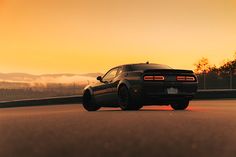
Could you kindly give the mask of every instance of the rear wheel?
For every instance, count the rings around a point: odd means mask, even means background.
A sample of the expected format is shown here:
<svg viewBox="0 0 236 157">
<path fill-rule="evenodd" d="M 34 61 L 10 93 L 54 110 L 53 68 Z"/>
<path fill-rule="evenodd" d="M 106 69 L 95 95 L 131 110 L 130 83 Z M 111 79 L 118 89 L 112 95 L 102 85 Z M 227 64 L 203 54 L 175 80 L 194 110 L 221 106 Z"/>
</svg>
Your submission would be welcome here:
<svg viewBox="0 0 236 157">
<path fill-rule="evenodd" d="M 171 106 L 174 110 L 184 110 L 188 107 L 189 103 L 189 100 L 182 100 L 184 101 L 175 102 L 177 103 L 172 103 Z"/>
<path fill-rule="evenodd" d="M 140 102 L 136 102 L 131 98 L 130 93 L 127 87 L 126 86 L 122 86 L 122 88 L 121 86 L 118 92 L 119 100 L 119 105 L 122 110 L 138 110 L 142 108 L 142 105 L 138 103 Z"/>
<path fill-rule="evenodd" d="M 96 104 L 91 94 L 89 93 L 91 92 L 86 91 L 83 96 L 83 107 L 88 111 L 96 111 L 100 109 L 100 106 Z"/>
</svg>

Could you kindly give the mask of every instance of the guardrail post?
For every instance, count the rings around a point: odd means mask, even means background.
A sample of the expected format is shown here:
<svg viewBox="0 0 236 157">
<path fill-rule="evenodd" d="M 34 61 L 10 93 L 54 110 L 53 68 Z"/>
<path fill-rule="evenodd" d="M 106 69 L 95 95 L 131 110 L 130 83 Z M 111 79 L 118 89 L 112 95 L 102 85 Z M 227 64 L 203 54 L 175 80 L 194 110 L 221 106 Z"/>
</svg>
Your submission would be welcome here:
<svg viewBox="0 0 236 157">
<path fill-rule="evenodd" d="M 230 74 L 230 89 L 233 89 L 233 73 L 231 69 Z"/>
<path fill-rule="evenodd" d="M 204 70 L 203 75 L 203 85 L 204 87 L 202 88 L 206 89 L 206 72 Z"/>
</svg>

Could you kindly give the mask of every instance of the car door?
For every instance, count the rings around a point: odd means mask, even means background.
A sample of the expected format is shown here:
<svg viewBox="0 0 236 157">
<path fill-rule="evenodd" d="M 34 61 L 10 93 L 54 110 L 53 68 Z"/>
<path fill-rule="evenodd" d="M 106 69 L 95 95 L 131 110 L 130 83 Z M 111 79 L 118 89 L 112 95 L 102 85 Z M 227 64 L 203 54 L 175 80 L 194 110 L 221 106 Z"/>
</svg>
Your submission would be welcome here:
<svg viewBox="0 0 236 157">
<path fill-rule="evenodd" d="M 117 87 L 115 86 L 117 81 L 114 82 L 115 77 L 116 79 L 117 73 L 119 68 L 114 68 L 110 70 L 103 76 L 101 83 L 100 84 L 100 85 L 94 88 L 94 92 L 95 98 L 98 104 L 105 106 L 109 106 L 112 105 L 113 102 L 116 101 L 115 88 Z"/>
</svg>

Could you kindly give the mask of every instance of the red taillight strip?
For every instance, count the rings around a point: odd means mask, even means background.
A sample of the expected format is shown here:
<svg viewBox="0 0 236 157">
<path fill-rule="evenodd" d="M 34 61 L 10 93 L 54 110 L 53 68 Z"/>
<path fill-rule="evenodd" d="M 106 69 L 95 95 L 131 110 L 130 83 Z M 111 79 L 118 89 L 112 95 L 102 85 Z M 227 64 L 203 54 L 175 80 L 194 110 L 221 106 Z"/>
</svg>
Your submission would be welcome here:
<svg viewBox="0 0 236 157">
<path fill-rule="evenodd" d="M 176 76 L 176 80 L 179 81 L 195 81 L 196 80 L 194 76 Z"/>
<path fill-rule="evenodd" d="M 144 80 L 148 81 L 153 80 L 154 80 L 154 76 L 144 76 Z"/>
<path fill-rule="evenodd" d="M 154 76 L 146 75 L 148 76 L 144 76 L 144 80 L 147 81 L 153 80 L 157 81 L 161 81 L 165 80 L 165 77 L 163 76 Z"/>
<path fill-rule="evenodd" d="M 165 77 L 163 76 L 154 76 L 154 80 L 156 80 L 160 81 L 165 80 Z"/>
<path fill-rule="evenodd" d="M 195 81 L 195 77 L 191 76 L 186 76 L 186 81 Z"/>
<path fill-rule="evenodd" d="M 186 77 L 184 76 L 177 76 L 176 79 L 178 81 L 185 81 L 186 79 Z"/>
</svg>

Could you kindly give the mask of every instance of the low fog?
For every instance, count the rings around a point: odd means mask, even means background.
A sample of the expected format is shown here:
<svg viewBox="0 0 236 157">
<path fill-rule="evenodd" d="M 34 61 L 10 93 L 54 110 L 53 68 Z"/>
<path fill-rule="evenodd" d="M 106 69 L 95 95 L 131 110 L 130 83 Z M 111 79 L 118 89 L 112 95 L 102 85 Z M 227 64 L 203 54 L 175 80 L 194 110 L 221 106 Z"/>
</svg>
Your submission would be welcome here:
<svg viewBox="0 0 236 157">
<path fill-rule="evenodd" d="M 46 87 L 53 84 L 70 85 L 85 86 L 90 83 L 92 83 L 96 81 L 96 77 L 94 77 L 100 74 L 59 74 L 39 75 L 35 75 L 16 73 L 12 73 L 10 74 L 0 74 L 1 75 L 0 80 L 0 88 L 15 88 L 34 87 Z"/>
</svg>

